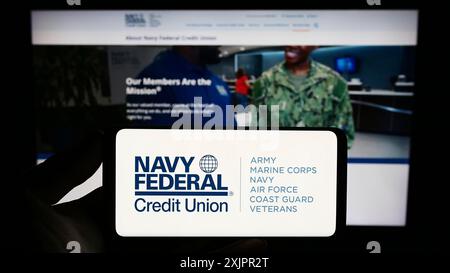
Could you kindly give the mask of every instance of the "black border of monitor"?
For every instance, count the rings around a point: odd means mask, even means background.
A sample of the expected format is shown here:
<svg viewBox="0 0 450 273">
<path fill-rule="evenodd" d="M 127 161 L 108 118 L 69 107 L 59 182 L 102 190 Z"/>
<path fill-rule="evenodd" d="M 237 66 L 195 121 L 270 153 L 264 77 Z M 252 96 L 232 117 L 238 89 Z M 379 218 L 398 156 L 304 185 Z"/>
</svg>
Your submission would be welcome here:
<svg viewBox="0 0 450 273">
<path fill-rule="evenodd" d="M 379 226 L 347 226 L 343 232 L 347 245 L 341 250 L 364 250 L 366 241 L 377 240 L 391 244 L 393 252 L 414 251 L 434 251 L 446 245 L 439 242 L 431 242 L 441 238 L 438 231 L 444 231 L 446 226 L 440 217 L 444 201 L 439 201 L 439 193 L 442 197 L 446 191 L 433 189 L 424 183 L 431 179 L 440 178 L 439 170 L 435 174 L 425 172 L 421 169 L 434 167 L 437 169 L 445 166 L 437 161 L 430 161 L 426 159 L 434 155 L 433 148 L 441 149 L 437 134 L 428 139 L 427 128 L 439 128 L 439 122 L 434 122 L 433 115 L 427 110 L 440 109 L 445 100 L 436 100 L 426 94 L 425 89 L 436 89 L 441 86 L 432 79 L 445 76 L 435 60 L 440 57 L 438 50 L 431 50 L 435 45 L 440 43 L 442 38 L 438 33 L 444 31 L 444 26 L 439 26 L 446 18 L 436 2 L 425 3 L 414 0 L 410 1 L 404 0 L 388 1 L 382 0 L 382 6 L 368 6 L 365 0 L 343 0 L 339 1 L 325 0 L 316 0 L 303 3 L 259 3 L 256 8 L 251 2 L 243 2 L 212 3 L 206 6 L 202 3 L 194 3 L 167 1 L 158 3 L 154 1 L 125 0 L 121 1 L 113 0 L 108 1 L 96 0 L 82 1 L 82 7 L 68 7 L 65 1 L 41 0 L 22 5 L 18 13 L 13 14 L 17 26 L 13 30 L 12 36 L 17 42 L 12 44 L 15 50 L 20 49 L 20 55 L 15 56 L 19 62 L 23 63 L 22 73 L 14 76 L 14 80 L 21 81 L 24 90 L 29 90 L 25 97 L 17 95 L 22 101 L 23 111 L 16 116 L 14 122 L 22 125 L 17 128 L 14 140 L 17 147 L 12 155 L 14 164 L 10 169 L 19 172 L 31 168 L 35 163 L 36 157 L 35 137 L 36 121 L 29 118 L 34 116 L 35 109 L 34 94 L 32 81 L 23 81 L 23 75 L 33 75 L 32 64 L 31 27 L 30 10 L 84 10 L 145 9 L 219 9 L 229 10 L 238 9 L 258 10 L 271 9 L 298 9 L 341 10 L 345 9 L 362 10 L 419 9 L 419 23 L 416 68 L 417 88 L 414 99 L 413 126 L 411 136 L 410 170 L 408 187 L 407 222 L 405 227 Z M 435 65 L 439 69 L 431 70 L 428 68 Z"/>
</svg>

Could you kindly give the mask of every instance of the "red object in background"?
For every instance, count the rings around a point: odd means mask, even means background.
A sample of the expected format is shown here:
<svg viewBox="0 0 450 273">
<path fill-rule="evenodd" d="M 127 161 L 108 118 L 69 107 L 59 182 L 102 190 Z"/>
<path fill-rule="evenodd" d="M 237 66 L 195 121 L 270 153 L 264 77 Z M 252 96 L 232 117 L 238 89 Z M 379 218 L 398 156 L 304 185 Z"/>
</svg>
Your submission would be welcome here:
<svg viewBox="0 0 450 273">
<path fill-rule="evenodd" d="M 235 87 L 236 89 L 236 93 L 242 94 L 243 95 L 249 95 L 249 88 L 247 84 L 248 79 L 249 78 L 245 75 L 237 79 L 236 78 L 236 83 Z"/>
</svg>

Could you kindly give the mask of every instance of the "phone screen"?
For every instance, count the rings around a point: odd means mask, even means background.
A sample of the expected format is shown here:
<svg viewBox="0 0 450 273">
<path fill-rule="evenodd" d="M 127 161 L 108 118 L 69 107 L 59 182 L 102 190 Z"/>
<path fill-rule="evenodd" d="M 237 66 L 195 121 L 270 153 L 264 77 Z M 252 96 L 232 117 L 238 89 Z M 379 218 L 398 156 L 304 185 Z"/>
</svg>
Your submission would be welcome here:
<svg viewBox="0 0 450 273">
<path fill-rule="evenodd" d="M 338 138 L 333 131 L 321 130 L 181 130 L 159 129 L 122 129 L 117 133 L 115 141 L 115 230 L 121 237 L 242 237 L 253 236 L 276 237 L 280 236 L 295 237 L 329 237 L 335 233 L 337 216 Z"/>
</svg>

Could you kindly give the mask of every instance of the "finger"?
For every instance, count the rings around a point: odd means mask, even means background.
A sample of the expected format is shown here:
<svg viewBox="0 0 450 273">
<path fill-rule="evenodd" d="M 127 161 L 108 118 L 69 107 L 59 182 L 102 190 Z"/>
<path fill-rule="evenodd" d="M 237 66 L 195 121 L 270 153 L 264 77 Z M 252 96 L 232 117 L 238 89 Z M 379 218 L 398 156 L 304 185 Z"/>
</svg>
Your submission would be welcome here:
<svg viewBox="0 0 450 273">
<path fill-rule="evenodd" d="M 76 186 L 86 181 L 89 177 L 93 175 L 100 165 L 102 160 L 102 134 L 98 131 L 91 133 L 85 140 L 68 150 L 61 153 L 56 154 L 37 166 L 26 175 L 26 180 L 32 193 L 43 202 L 49 204 L 54 204 L 62 198 L 67 193 Z"/>
</svg>

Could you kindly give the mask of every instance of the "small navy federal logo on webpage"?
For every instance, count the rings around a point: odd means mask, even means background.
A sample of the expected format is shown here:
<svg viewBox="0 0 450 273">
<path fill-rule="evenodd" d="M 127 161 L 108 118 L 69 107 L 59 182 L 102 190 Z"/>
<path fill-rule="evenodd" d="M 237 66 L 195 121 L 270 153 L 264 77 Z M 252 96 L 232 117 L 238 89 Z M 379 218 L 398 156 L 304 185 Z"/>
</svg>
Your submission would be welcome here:
<svg viewBox="0 0 450 273">
<path fill-rule="evenodd" d="M 143 13 L 128 13 L 126 14 L 125 15 L 125 23 L 127 27 L 145 27 L 147 23 Z"/>
</svg>

